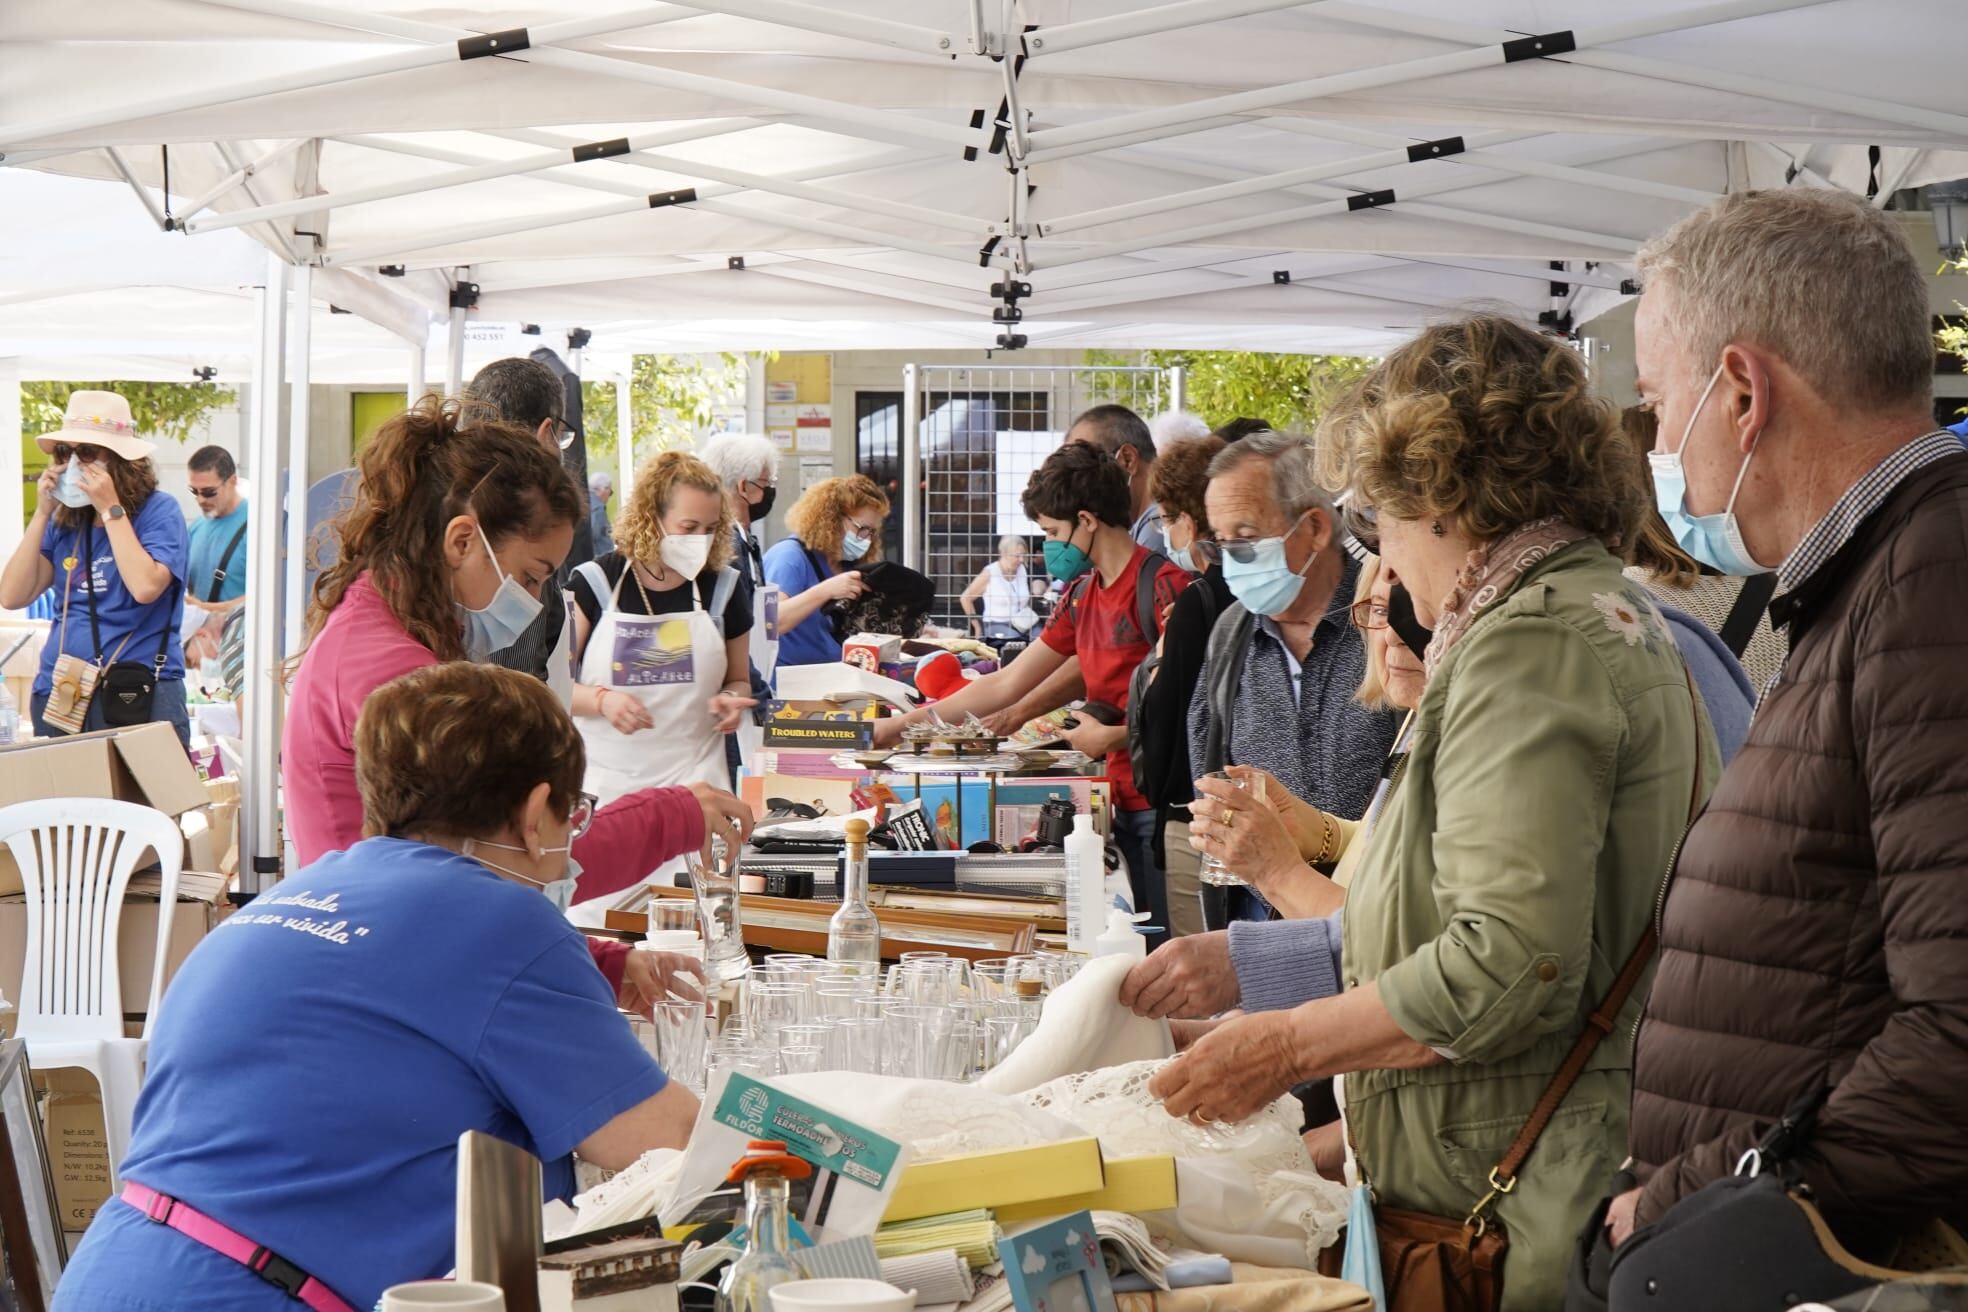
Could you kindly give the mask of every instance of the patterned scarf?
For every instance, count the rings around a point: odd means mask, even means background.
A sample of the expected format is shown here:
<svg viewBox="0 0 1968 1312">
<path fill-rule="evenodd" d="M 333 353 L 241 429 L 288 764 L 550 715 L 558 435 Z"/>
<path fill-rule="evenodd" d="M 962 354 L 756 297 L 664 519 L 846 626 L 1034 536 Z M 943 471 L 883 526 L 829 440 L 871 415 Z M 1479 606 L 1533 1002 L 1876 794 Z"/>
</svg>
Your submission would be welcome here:
<svg viewBox="0 0 1968 1312">
<path fill-rule="evenodd" d="M 1483 611 L 1510 593 L 1528 571 L 1563 548 L 1588 536 L 1556 516 L 1529 522 L 1502 537 L 1476 547 L 1468 554 L 1455 586 L 1442 606 L 1433 637 L 1424 656 L 1425 675 L 1431 680 L 1443 659 Z"/>
</svg>

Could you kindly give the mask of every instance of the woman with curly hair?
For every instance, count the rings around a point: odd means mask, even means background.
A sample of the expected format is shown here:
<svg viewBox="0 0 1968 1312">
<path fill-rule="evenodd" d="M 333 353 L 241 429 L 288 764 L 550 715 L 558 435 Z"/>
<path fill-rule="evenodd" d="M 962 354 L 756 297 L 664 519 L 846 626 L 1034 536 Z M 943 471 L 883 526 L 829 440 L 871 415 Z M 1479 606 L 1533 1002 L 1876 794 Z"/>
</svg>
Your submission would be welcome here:
<svg viewBox="0 0 1968 1312">
<path fill-rule="evenodd" d="M 731 512 L 718 475 L 695 454 L 668 450 L 644 462 L 615 528 L 616 549 L 576 569 L 571 587 L 575 606 L 573 641 L 580 672 L 574 695 L 573 712 L 587 747 L 587 787 L 604 803 L 642 788 L 730 782 L 724 740 L 753 705 L 747 664 L 753 603 L 732 560 Z"/>
<path fill-rule="evenodd" d="M 842 645 L 822 607 L 830 601 L 852 601 L 866 589 L 857 567 L 880 559 L 881 528 L 890 508 L 888 498 L 872 480 L 863 475 L 829 478 L 808 488 L 787 513 L 788 537 L 773 545 L 764 555 L 764 577 L 782 593 L 778 616 L 781 639 L 779 665 L 823 664 L 840 660 Z"/>
<path fill-rule="evenodd" d="M 1380 1205 L 1475 1223 L 1478 1236 L 1500 1227 L 1508 1243 L 1504 1309 L 1558 1306 L 1572 1239 L 1625 1153 L 1634 1030 L 1646 991 L 1625 964 L 1651 957 L 1654 903 L 1692 803 L 1720 772 L 1713 735 L 1667 626 L 1643 589 L 1624 578 L 1618 553 L 1639 527 L 1648 504 L 1615 409 L 1592 392 L 1582 360 L 1562 342 L 1501 316 L 1479 315 L 1430 328 L 1382 362 L 1324 420 L 1319 440 L 1327 482 L 1343 488 L 1391 583 L 1390 614 L 1425 627 L 1425 677 L 1402 781 L 1379 818 L 1345 897 L 1342 994 L 1232 1021 L 1200 1040 L 1151 1086 L 1173 1115 L 1239 1120 L 1294 1085 L 1344 1073 L 1348 1132 Z M 1195 809 L 1214 828 L 1278 823 L 1268 803 L 1205 783 Z M 1527 1158 L 1511 1150 L 1523 1134 L 1535 1139 Z"/>
</svg>

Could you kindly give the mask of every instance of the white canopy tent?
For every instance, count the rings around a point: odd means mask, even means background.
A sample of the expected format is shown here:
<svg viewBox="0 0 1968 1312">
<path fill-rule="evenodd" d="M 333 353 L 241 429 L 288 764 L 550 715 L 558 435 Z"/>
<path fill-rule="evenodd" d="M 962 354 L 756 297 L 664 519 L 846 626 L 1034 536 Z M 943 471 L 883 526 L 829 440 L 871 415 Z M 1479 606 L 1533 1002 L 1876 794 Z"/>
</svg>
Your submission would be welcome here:
<svg viewBox="0 0 1968 1312">
<path fill-rule="evenodd" d="M 1488 301 L 1569 324 L 1617 302 L 1639 240 L 1719 193 L 1753 186 L 1838 185 L 1885 199 L 1900 187 L 1968 174 L 1968 92 L 1958 76 L 1958 0 L 1636 0 L 1614 8 L 1581 0 L 908 0 L 632 2 L 598 15 L 585 0 L 519 0 L 487 9 L 431 0 L 15 0 L 0 10 L 0 163 L 123 181 L 154 224 L 194 247 L 248 232 L 270 251 L 257 352 L 262 378 L 279 381 L 286 281 L 300 307 L 330 299 L 411 342 L 418 379 L 427 324 L 446 319 L 455 383 L 467 317 L 589 327 L 608 351 L 887 346 L 1218 346 L 1307 351 L 1377 351 L 1453 305 Z M 264 454 L 278 455 L 278 387 L 257 389 Z M 307 379 L 315 317 L 295 312 L 294 380 Z M 279 647 L 269 619 L 248 660 L 270 672 Z M 254 856 L 271 855 L 272 810 L 254 807 Z M 253 568 L 273 578 L 277 549 L 255 531 Z M 270 777 L 273 731 L 262 716 L 253 749 Z M 289 448 L 305 453 L 304 405 L 289 425 Z"/>
</svg>

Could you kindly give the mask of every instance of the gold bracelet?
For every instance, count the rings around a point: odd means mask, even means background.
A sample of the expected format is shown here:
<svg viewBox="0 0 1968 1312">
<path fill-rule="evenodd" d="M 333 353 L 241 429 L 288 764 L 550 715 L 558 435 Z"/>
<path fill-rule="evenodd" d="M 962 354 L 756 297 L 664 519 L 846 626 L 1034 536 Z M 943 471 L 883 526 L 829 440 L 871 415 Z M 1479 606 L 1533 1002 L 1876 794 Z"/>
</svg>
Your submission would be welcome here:
<svg viewBox="0 0 1968 1312">
<path fill-rule="evenodd" d="M 1322 826 L 1322 841 L 1320 853 L 1311 863 L 1315 866 L 1330 864 L 1337 842 L 1337 827 L 1329 814 L 1321 810 L 1319 813 Z"/>
</svg>

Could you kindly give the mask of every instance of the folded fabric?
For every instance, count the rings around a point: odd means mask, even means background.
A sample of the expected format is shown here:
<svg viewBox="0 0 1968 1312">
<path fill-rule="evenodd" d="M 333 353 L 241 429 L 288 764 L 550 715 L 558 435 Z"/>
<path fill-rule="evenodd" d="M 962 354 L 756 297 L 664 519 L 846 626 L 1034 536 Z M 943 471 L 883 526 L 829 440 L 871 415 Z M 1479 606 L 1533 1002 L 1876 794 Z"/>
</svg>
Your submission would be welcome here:
<svg viewBox="0 0 1968 1312">
<path fill-rule="evenodd" d="M 1319 1276 L 1300 1269 L 1276 1269 L 1232 1263 L 1231 1283 L 1151 1292 L 1116 1292 L 1117 1312 L 1375 1312 L 1371 1296 L 1360 1287 L 1338 1279 Z"/>
<path fill-rule="evenodd" d="M 1118 1003 L 1120 987 L 1133 962 L 1123 955 L 1094 958 L 1069 981 L 1046 998 L 1037 1028 L 1006 1060 L 975 1082 L 976 1087 L 999 1093 L 1021 1093 L 1064 1076 L 1142 1061 L 1163 1060 L 1174 1054 L 1174 1047 L 1167 1021 L 1140 1018 Z"/>
<path fill-rule="evenodd" d="M 883 1259 L 880 1263 L 880 1279 L 897 1288 L 915 1290 L 919 1306 L 962 1303 L 974 1298 L 976 1291 L 969 1264 L 953 1249 Z"/>
<path fill-rule="evenodd" d="M 1180 1289 L 1229 1284 L 1232 1279 L 1232 1265 L 1227 1258 L 1216 1255 L 1199 1255 L 1192 1258 L 1173 1261 L 1165 1268 L 1163 1274 L 1169 1289 Z M 1127 1272 L 1111 1278 L 1114 1292 L 1154 1292 L 1159 1288 L 1146 1277 L 1136 1272 Z"/>
</svg>

